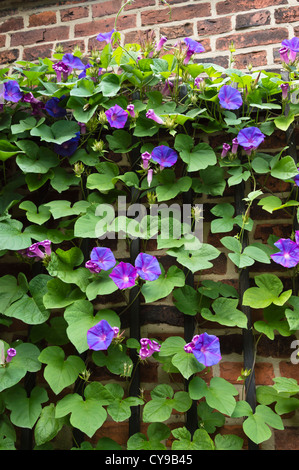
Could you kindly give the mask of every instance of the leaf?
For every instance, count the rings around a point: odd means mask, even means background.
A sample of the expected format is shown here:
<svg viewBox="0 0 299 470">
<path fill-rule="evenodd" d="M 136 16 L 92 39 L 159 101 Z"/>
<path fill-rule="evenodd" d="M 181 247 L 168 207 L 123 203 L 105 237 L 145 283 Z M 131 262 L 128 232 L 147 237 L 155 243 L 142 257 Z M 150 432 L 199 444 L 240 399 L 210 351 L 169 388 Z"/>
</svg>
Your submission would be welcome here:
<svg viewBox="0 0 299 470">
<path fill-rule="evenodd" d="M 184 176 L 176 180 L 173 170 L 168 169 L 164 169 L 158 177 L 158 182 L 163 183 L 156 188 L 157 199 L 159 202 L 173 199 L 181 192 L 185 192 L 189 190 L 192 184 L 192 180 L 189 176 Z"/>
<path fill-rule="evenodd" d="M 200 170 L 200 180 L 196 178 L 192 182 L 192 187 L 196 194 L 197 193 L 209 194 L 213 196 L 219 196 L 223 195 L 226 185 L 224 178 L 224 169 L 216 166 L 211 166 L 205 169 Z"/>
<path fill-rule="evenodd" d="M 13 144 L 9 142 L 6 140 L 0 140 L 0 160 L 4 162 L 5 161 L 9 158 L 17 154 L 18 153 L 20 153 L 20 149 Z"/>
<path fill-rule="evenodd" d="M 240 328 L 247 328 L 247 317 L 244 313 L 237 309 L 239 301 L 238 299 L 232 299 L 219 297 L 212 303 L 212 307 L 215 313 L 213 315 L 210 310 L 206 308 L 201 309 L 201 313 L 202 317 L 209 321 L 217 321 L 220 325 L 231 326 L 236 326 Z"/>
<path fill-rule="evenodd" d="M 242 450 L 244 440 L 238 436 L 234 435 L 225 435 L 217 434 L 215 437 L 215 450 Z"/>
<path fill-rule="evenodd" d="M 144 405 L 143 412 L 143 422 L 161 422 L 166 421 L 170 417 L 173 408 L 178 409 L 178 411 L 184 412 L 188 410 L 191 406 L 192 402 L 187 392 L 177 392 L 175 395 L 172 389 L 169 385 L 158 385 L 151 392 L 151 400 Z"/>
<path fill-rule="evenodd" d="M 80 354 L 88 349 L 87 338 L 87 331 L 98 323 L 103 319 L 106 319 L 111 326 L 120 328 L 120 323 L 118 315 L 113 310 L 107 309 L 100 310 L 95 316 L 94 313 L 94 309 L 92 303 L 86 300 L 77 300 L 65 309 L 64 316 L 68 326 L 66 331 L 69 339 L 76 348 L 79 353 Z"/>
<path fill-rule="evenodd" d="M 116 95 L 120 88 L 120 79 L 118 75 L 116 74 L 111 73 L 104 75 L 101 81 L 97 87 L 96 90 L 102 92 L 103 96 L 107 97 L 111 97 Z"/>
<path fill-rule="evenodd" d="M 54 403 L 50 403 L 50 404 L 42 409 L 40 416 L 35 426 L 34 431 L 34 437 L 36 445 L 40 446 L 53 439 L 58 433 L 61 429 L 63 425 L 65 420 L 62 418 L 58 418 L 60 419 L 55 418 L 55 407 Z"/>
<path fill-rule="evenodd" d="M 260 320 L 254 323 L 254 328 L 258 331 L 265 334 L 269 339 L 274 340 L 275 336 L 274 331 L 278 331 L 282 336 L 290 336 L 293 332 L 290 330 L 288 322 L 285 319 L 285 310 L 283 307 L 272 304 L 263 310 L 264 321 Z"/>
<path fill-rule="evenodd" d="M 206 143 L 202 142 L 194 146 L 193 140 L 190 136 L 182 134 L 178 134 L 175 139 L 174 148 L 179 151 L 181 159 L 187 164 L 187 172 L 193 172 L 198 171 L 206 168 L 211 165 L 215 165 L 217 161 L 216 155 L 212 148 Z"/>
<path fill-rule="evenodd" d="M 170 294 L 175 287 L 182 287 L 185 283 L 185 277 L 183 271 L 175 266 L 171 266 L 166 274 L 163 268 L 161 266 L 161 274 L 157 280 L 151 281 L 146 281 L 141 288 L 141 292 L 145 299 L 146 303 L 150 303 L 154 302 L 159 299 L 165 298 Z"/>
<path fill-rule="evenodd" d="M 41 404 L 48 401 L 48 394 L 44 388 L 34 387 L 30 394 L 29 398 L 25 389 L 20 386 L 15 386 L 5 393 L 4 396 L 6 406 L 11 412 L 10 418 L 12 423 L 16 426 L 23 428 L 27 428 L 32 429 L 40 415 L 42 410 Z"/>
<path fill-rule="evenodd" d="M 81 130 L 77 122 L 73 121 L 59 120 L 50 126 L 43 124 L 39 126 L 32 129 L 29 133 L 34 137 L 38 137 L 42 140 L 50 143 L 61 144 L 77 136 L 75 134 Z"/>
<path fill-rule="evenodd" d="M 210 382 L 209 388 L 201 377 L 193 377 L 189 384 L 189 393 L 190 397 L 194 400 L 199 400 L 204 397 L 206 398 L 206 401 L 209 406 L 214 409 L 229 416 L 232 414 L 236 405 L 235 395 L 238 395 L 238 392 L 235 387 L 224 379 L 220 377 L 213 377 Z"/>
<path fill-rule="evenodd" d="M 171 249 L 167 251 L 168 255 L 176 257 L 177 262 L 187 268 L 193 273 L 201 270 L 208 269 L 214 265 L 209 261 L 216 258 L 220 255 L 220 251 L 213 246 L 209 244 L 203 243 L 198 250 L 186 250 L 184 246 L 176 249 Z"/>
<path fill-rule="evenodd" d="M 246 290 L 243 297 L 243 304 L 249 306 L 253 308 L 263 308 L 268 307 L 272 302 L 276 305 L 281 306 L 288 300 L 292 293 L 291 289 L 282 293 L 283 285 L 280 279 L 276 275 L 270 274 L 262 274 L 254 277 L 255 282 L 258 287 L 253 287 Z"/>
<path fill-rule="evenodd" d="M 57 309 L 65 307 L 69 305 L 78 300 L 85 298 L 84 293 L 78 288 L 73 289 L 70 285 L 65 283 L 59 279 L 52 279 L 47 283 L 48 292 L 44 295 L 43 300 L 44 305 L 48 309 Z"/>
<path fill-rule="evenodd" d="M 16 251 L 21 250 L 27 248 L 32 244 L 30 236 L 26 233 L 22 231 L 23 225 L 20 221 L 13 219 L 6 220 L 0 221 L 0 250 L 11 250 Z"/>
<path fill-rule="evenodd" d="M 191 286 L 186 285 L 182 287 L 175 289 L 173 293 L 173 296 L 175 300 L 174 304 L 179 310 L 185 314 L 194 316 L 199 312 L 200 308 L 201 295 Z"/>
<path fill-rule="evenodd" d="M 101 192 L 107 191 L 114 188 L 115 184 L 113 179 L 119 174 L 119 170 L 117 165 L 113 163 L 107 162 L 103 162 L 96 166 L 98 173 L 93 173 L 88 176 L 87 179 L 86 187 L 90 189 L 96 189 Z"/>
<path fill-rule="evenodd" d="M 43 205 L 39 206 L 39 208 L 31 201 L 27 200 L 29 201 L 23 201 L 19 206 L 19 208 L 26 211 L 26 216 L 29 221 L 38 225 L 42 225 L 51 217 L 51 213 L 49 212 L 48 208 Z"/>
<path fill-rule="evenodd" d="M 65 355 L 63 350 L 57 346 L 49 346 L 42 351 L 39 357 L 40 361 L 47 364 L 44 371 L 44 377 L 56 395 L 60 393 L 65 388 L 73 384 L 78 377 L 79 373 L 85 370 L 85 365 L 83 360 L 77 356 L 69 356 L 65 361 L 64 359 Z"/>
<path fill-rule="evenodd" d="M 172 431 L 173 436 L 178 439 L 173 441 L 171 449 L 174 450 L 215 450 L 214 444 L 208 433 L 203 429 L 196 429 L 193 436 L 193 440 L 191 439 L 191 435 L 187 428 L 183 427 L 184 428 L 177 428 Z"/>
<path fill-rule="evenodd" d="M 177 337 L 169 337 L 162 343 L 161 348 L 159 352 L 159 358 L 171 356 L 171 363 L 183 376 L 186 380 L 194 374 L 203 370 L 204 369 L 204 365 L 198 362 L 194 355 L 184 351 L 184 345 L 186 344 L 183 338 Z"/>
<path fill-rule="evenodd" d="M 148 440 L 145 434 L 139 433 L 134 434 L 128 439 L 127 444 L 127 450 L 166 450 L 166 446 L 160 442 L 167 439 L 168 439 L 170 435 L 170 430 L 168 426 L 162 423 L 150 423 L 147 429 Z"/>
<path fill-rule="evenodd" d="M 258 444 L 267 440 L 271 437 L 272 433 L 270 428 L 268 426 L 272 427 L 276 429 L 283 430 L 284 428 L 281 418 L 268 407 L 263 405 L 258 405 L 255 412 L 250 415 L 243 423 L 243 429 L 246 435 L 254 442 Z"/>
<path fill-rule="evenodd" d="M 294 160 L 291 156 L 282 157 L 279 161 L 275 162 L 273 166 L 271 166 L 271 176 L 278 179 L 285 180 L 292 178 L 298 174 L 298 170 Z"/>
</svg>

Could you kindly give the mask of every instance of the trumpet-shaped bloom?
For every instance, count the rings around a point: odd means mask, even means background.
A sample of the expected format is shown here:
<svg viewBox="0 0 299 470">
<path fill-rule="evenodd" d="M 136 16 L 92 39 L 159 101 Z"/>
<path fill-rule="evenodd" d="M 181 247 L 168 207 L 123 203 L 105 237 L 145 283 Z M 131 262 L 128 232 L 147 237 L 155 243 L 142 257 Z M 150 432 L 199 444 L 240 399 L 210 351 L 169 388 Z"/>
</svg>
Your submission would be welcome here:
<svg viewBox="0 0 299 470">
<path fill-rule="evenodd" d="M 226 85 L 222 86 L 218 94 L 219 101 L 221 106 L 226 109 L 232 110 L 237 109 L 241 107 L 243 102 L 242 100 L 241 93 L 235 88 L 229 85 Z"/>
<path fill-rule="evenodd" d="M 66 157 L 73 155 L 73 154 L 77 149 L 79 143 L 80 137 L 80 132 L 77 132 L 75 137 L 67 141 L 62 144 L 54 144 L 54 149 L 57 154 L 61 156 Z"/>
<path fill-rule="evenodd" d="M 161 50 L 166 42 L 167 42 L 167 38 L 166 36 L 162 36 L 156 46 L 155 51 L 157 52 Z"/>
<path fill-rule="evenodd" d="M 159 352 L 161 348 L 161 346 L 157 341 L 148 339 L 149 338 L 142 338 L 141 337 L 140 342 L 141 347 L 139 351 L 139 356 L 141 360 L 144 360 L 149 357 L 155 352 Z"/>
<path fill-rule="evenodd" d="M 207 367 L 217 364 L 221 359 L 220 345 L 219 338 L 214 335 L 210 335 L 206 333 L 194 336 L 191 342 L 184 346 L 184 350 L 189 353 L 193 353 L 198 362 L 202 364 Z"/>
<path fill-rule="evenodd" d="M 288 83 L 284 83 L 280 85 L 280 87 L 282 91 L 282 97 L 283 99 L 287 99 L 288 97 L 289 85 Z"/>
<path fill-rule="evenodd" d="M 7 356 L 5 360 L 6 363 L 9 363 L 12 359 L 17 353 L 17 351 L 13 348 L 9 348 L 7 351 Z"/>
<path fill-rule="evenodd" d="M 106 271 L 110 269 L 115 266 L 116 262 L 115 258 L 111 250 L 111 249 L 103 247 L 96 247 L 91 250 L 90 260 L 94 263 L 96 263 L 99 268 Z"/>
<path fill-rule="evenodd" d="M 135 266 L 140 277 L 145 280 L 152 281 L 158 279 L 161 273 L 161 271 L 159 263 L 156 257 L 148 254 L 142 253 L 140 253 L 136 258 L 135 262 Z"/>
<path fill-rule="evenodd" d="M 162 118 L 155 113 L 153 109 L 149 109 L 146 113 L 146 117 L 153 120 L 159 124 L 165 124 L 165 123 Z"/>
<path fill-rule="evenodd" d="M 135 108 L 134 104 L 130 104 L 127 106 L 127 110 L 132 118 L 134 118 L 136 116 L 135 111 L 134 107 Z"/>
<path fill-rule="evenodd" d="M 102 270 L 96 262 L 89 260 L 85 263 L 85 267 L 90 270 L 91 273 L 98 273 Z"/>
<path fill-rule="evenodd" d="M 264 141 L 265 137 L 265 135 L 256 127 L 249 127 L 243 129 L 239 131 L 237 138 L 239 144 L 243 147 L 245 151 L 249 151 L 254 150 Z"/>
<path fill-rule="evenodd" d="M 299 52 L 299 38 L 295 37 L 291 38 L 293 39 L 287 39 L 282 41 L 282 46 L 286 46 L 289 49 L 295 52 Z"/>
<path fill-rule="evenodd" d="M 111 327 L 109 323 L 105 320 L 101 320 L 98 324 L 91 328 L 87 332 L 87 341 L 89 349 L 96 350 L 94 351 L 103 350 L 107 350 L 115 336 L 116 336 L 116 332 L 113 327 Z"/>
<path fill-rule="evenodd" d="M 221 158 L 224 158 L 227 154 L 230 149 L 230 145 L 226 143 L 224 143 L 223 146 L 221 156 Z"/>
<path fill-rule="evenodd" d="M 52 97 L 45 105 L 45 109 L 49 115 L 56 118 L 63 117 L 67 114 L 67 113 L 66 109 L 65 109 L 60 106 L 61 101 L 62 100 L 56 97 Z"/>
<path fill-rule="evenodd" d="M 119 129 L 124 127 L 127 121 L 128 117 L 128 113 L 124 110 L 118 105 L 116 104 L 106 111 L 105 112 L 108 121 L 111 127 L 117 128 Z"/>
<path fill-rule="evenodd" d="M 198 42 L 190 38 L 184 38 L 184 42 L 186 43 L 187 47 L 186 56 L 184 60 L 184 65 L 187 65 L 190 59 L 194 53 L 200 53 L 205 51 L 205 50 L 201 43 Z"/>
<path fill-rule="evenodd" d="M 175 150 L 174 150 L 169 147 L 164 145 L 161 145 L 154 148 L 151 155 L 153 161 L 154 161 L 159 164 L 161 168 L 173 166 L 176 162 L 178 158 L 178 155 Z"/>
<path fill-rule="evenodd" d="M 142 165 L 144 169 L 147 169 L 148 167 L 149 161 L 151 158 L 151 154 L 148 152 L 143 152 L 141 156 L 143 164 L 142 162 Z"/>
<path fill-rule="evenodd" d="M 287 268 L 295 267 L 299 262 L 299 245 L 295 242 L 289 239 L 280 239 L 274 244 L 280 251 L 271 255 L 272 260 L 277 263 Z"/>
<path fill-rule="evenodd" d="M 120 262 L 112 271 L 109 275 L 109 276 L 117 286 L 120 290 L 121 289 L 129 288 L 135 285 L 135 282 L 138 276 L 138 273 L 136 268 L 132 265 L 130 263 Z"/>
<path fill-rule="evenodd" d="M 53 68 L 56 73 L 56 77 L 58 82 L 62 81 L 62 77 L 65 81 L 67 79 L 72 70 L 71 68 L 62 61 L 60 61 L 55 64 L 53 64 Z"/>
<path fill-rule="evenodd" d="M 147 176 L 147 182 L 149 187 L 150 187 L 153 179 L 153 169 L 148 169 Z"/>
<path fill-rule="evenodd" d="M 19 86 L 18 82 L 14 80 L 10 80 L 6 82 L 4 82 L 4 91 L 3 95 L 5 100 L 9 101 L 16 102 L 20 101 L 23 95 L 23 94 L 20 89 Z"/>
<path fill-rule="evenodd" d="M 49 240 L 45 240 L 43 241 L 34 243 L 28 248 L 27 249 L 24 254 L 29 257 L 34 257 L 42 259 L 46 256 L 50 256 L 51 254 L 51 241 Z"/>
<path fill-rule="evenodd" d="M 70 53 L 66 53 L 63 57 L 61 61 L 71 69 L 85 70 L 85 66 L 83 63 L 80 58 Z"/>
<path fill-rule="evenodd" d="M 105 33 L 101 33 L 97 36 L 97 40 L 101 42 L 104 41 L 107 43 L 107 44 L 112 42 L 112 37 L 113 33 L 117 30 L 113 29 L 109 32 Z"/>
</svg>

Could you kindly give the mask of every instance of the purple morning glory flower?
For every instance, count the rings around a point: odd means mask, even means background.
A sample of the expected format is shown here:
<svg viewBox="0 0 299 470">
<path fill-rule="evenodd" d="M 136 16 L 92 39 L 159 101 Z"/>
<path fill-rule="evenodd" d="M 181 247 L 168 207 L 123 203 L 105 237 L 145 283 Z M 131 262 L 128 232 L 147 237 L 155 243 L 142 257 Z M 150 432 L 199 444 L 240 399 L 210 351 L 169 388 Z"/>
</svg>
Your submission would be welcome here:
<svg viewBox="0 0 299 470">
<path fill-rule="evenodd" d="M 241 107 L 243 102 L 242 100 L 241 93 L 235 88 L 229 85 L 226 85 L 222 86 L 218 94 L 219 101 L 221 106 L 226 109 L 232 110 L 237 109 Z"/>
<path fill-rule="evenodd" d="M 79 143 L 80 137 L 80 132 L 77 132 L 75 137 L 67 141 L 62 144 L 54 144 L 54 151 L 59 155 L 65 157 L 71 156 L 77 149 Z"/>
<path fill-rule="evenodd" d="M 56 97 L 52 97 L 45 105 L 45 109 L 49 115 L 56 118 L 63 117 L 67 114 L 67 113 L 66 109 L 62 108 L 60 105 L 60 103 L 62 99 L 60 99 Z"/>
<path fill-rule="evenodd" d="M 75 56 L 74 55 L 70 53 L 66 53 L 62 58 L 62 62 L 70 68 L 73 69 L 84 70 L 85 68 L 85 66 L 79 57 Z"/>
<path fill-rule="evenodd" d="M 92 262 L 97 264 L 99 268 L 106 271 L 110 269 L 115 266 L 116 262 L 115 258 L 111 250 L 111 249 L 103 247 L 94 247 L 91 252 L 90 259 Z"/>
<path fill-rule="evenodd" d="M 134 104 L 130 104 L 127 106 L 127 110 L 132 118 L 134 118 L 136 116 L 134 108 L 135 108 Z"/>
<path fill-rule="evenodd" d="M 163 46 L 167 41 L 167 37 L 166 36 L 162 36 L 159 41 L 157 45 L 156 46 L 155 51 L 157 52 L 161 50 Z"/>
<path fill-rule="evenodd" d="M 280 49 L 279 51 L 281 60 L 287 64 L 288 64 L 290 60 L 289 57 L 289 49 L 285 46 L 281 48 Z"/>
<path fill-rule="evenodd" d="M 237 138 L 239 144 L 243 147 L 245 151 L 250 151 L 254 150 L 264 141 L 265 135 L 256 127 L 249 127 L 243 129 L 239 131 Z"/>
<path fill-rule="evenodd" d="M 107 33 L 101 33 L 97 36 L 97 40 L 101 42 L 104 41 L 107 43 L 107 44 L 112 42 L 112 37 L 113 33 L 117 30 L 113 29 L 111 29 L 113 30 Z"/>
<path fill-rule="evenodd" d="M 187 47 L 186 58 L 185 56 L 184 62 L 185 66 L 187 64 L 194 53 L 200 53 L 205 51 L 205 50 L 201 43 L 198 42 L 190 38 L 184 38 L 184 42 L 186 43 Z"/>
<path fill-rule="evenodd" d="M 295 52 L 299 52 L 299 38 L 295 37 L 294 36 L 291 40 L 287 39 L 282 41 L 282 45 L 287 47 L 291 50 Z"/>
<path fill-rule="evenodd" d="M 91 273 L 98 273 L 102 270 L 101 269 L 97 263 L 93 261 L 89 260 L 85 263 L 85 267 L 90 270 Z"/>
<path fill-rule="evenodd" d="M 156 257 L 148 254 L 142 253 L 140 253 L 136 258 L 135 262 L 135 266 L 140 277 L 145 280 L 152 281 L 158 279 L 161 273 L 161 271 L 159 263 Z"/>
<path fill-rule="evenodd" d="M 106 111 L 105 112 L 108 121 L 111 127 L 117 128 L 119 129 L 124 127 L 127 121 L 128 117 L 128 113 L 124 110 L 118 105 L 116 104 Z"/>
<path fill-rule="evenodd" d="M 144 360 L 149 357 L 155 352 L 159 352 L 161 348 L 161 346 L 157 341 L 148 339 L 149 338 L 142 338 L 141 337 L 140 342 L 141 347 L 139 351 L 139 356 L 141 360 Z"/>
<path fill-rule="evenodd" d="M 64 80 L 68 80 L 67 79 L 72 70 L 71 68 L 62 61 L 60 61 L 55 64 L 53 64 L 53 69 L 56 73 L 56 77 L 58 82 L 61 82 L 62 78 L 62 76 Z"/>
<path fill-rule="evenodd" d="M 176 162 L 178 158 L 178 154 L 172 149 L 167 146 L 163 145 L 161 145 L 154 148 L 151 155 L 153 161 L 154 161 L 159 164 L 161 168 L 173 166 Z"/>
<path fill-rule="evenodd" d="M 221 156 L 221 158 L 224 158 L 227 154 L 230 149 L 230 145 L 226 143 L 224 143 L 223 146 Z"/>
<path fill-rule="evenodd" d="M 165 123 L 162 118 L 161 118 L 155 113 L 153 109 L 149 109 L 146 113 L 146 117 L 153 120 L 159 124 L 165 124 Z"/>
<path fill-rule="evenodd" d="M 40 115 L 42 110 L 45 108 L 45 104 L 41 101 L 34 97 L 34 95 L 30 92 L 25 94 L 24 94 L 22 98 L 22 102 L 30 103 L 32 108 L 32 115 Z"/>
<path fill-rule="evenodd" d="M 20 101 L 23 95 L 23 94 L 20 90 L 18 82 L 14 80 L 10 80 L 6 82 L 4 82 L 4 93 L 3 95 L 5 100 L 9 101 L 16 102 Z"/>
<path fill-rule="evenodd" d="M 29 257 L 36 257 L 42 259 L 46 257 L 44 256 L 50 256 L 51 254 L 51 241 L 49 240 L 45 240 L 43 241 L 34 243 L 28 248 L 27 249 L 24 254 Z"/>
<path fill-rule="evenodd" d="M 86 76 L 86 70 L 90 68 L 91 66 L 91 64 L 87 64 L 86 66 L 85 64 L 83 71 L 79 74 L 78 79 L 85 78 Z"/>
<path fill-rule="evenodd" d="M 9 348 L 7 351 L 7 356 L 5 360 L 6 363 L 9 363 L 12 359 L 17 353 L 17 351 L 13 348 Z"/>
<path fill-rule="evenodd" d="M 294 177 L 294 181 L 297 187 L 298 186 L 299 188 L 299 173 Z"/>
<path fill-rule="evenodd" d="M 289 239 L 280 239 L 274 244 L 280 251 L 271 255 L 271 258 L 277 263 L 287 268 L 295 267 L 299 262 L 299 247 L 296 242 Z"/>
<path fill-rule="evenodd" d="M 220 345 L 219 338 L 214 335 L 210 335 L 205 332 L 205 333 L 199 335 L 195 335 L 190 343 L 189 343 L 184 346 L 184 350 L 188 353 L 193 353 L 198 362 L 202 364 L 207 367 L 217 364 L 221 360 Z"/>
<path fill-rule="evenodd" d="M 288 97 L 289 84 L 288 83 L 284 83 L 280 85 L 280 87 L 282 91 L 282 97 L 283 99 L 287 99 Z"/>
<path fill-rule="evenodd" d="M 143 152 L 141 156 L 143 163 L 142 165 L 144 169 L 147 169 L 148 167 L 149 161 L 151 158 L 151 154 L 148 152 Z"/>
<path fill-rule="evenodd" d="M 292 62 L 294 62 L 296 58 L 297 52 L 299 52 L 299 38 L 294 37 L 291 39 L 282 41 L 282 46 L 283 46 L 280 50 L 280 54 L 283 61 L 287 63 Z"/>
<path fill-rule="evenodd" d="M 112 271 L 110 275 L 108 276 L 112 279 L 119 289 L 123 289 L 131 287 L 135 285 L 135 282 L 138 276 L 138 273 L 136 268 L 132 265 L 130 263 L 120 262 Z"/>
<path fill-rule="evenodd" d="M 110 325 L 106 320 L 101 320 L 98 324 L 91 328 L 87 332 L 87 341 L 89 349 L 97 351 L 102 350 L 107 350 L 110 345 L 116 334 L 115 330 Z"/>
</svg>

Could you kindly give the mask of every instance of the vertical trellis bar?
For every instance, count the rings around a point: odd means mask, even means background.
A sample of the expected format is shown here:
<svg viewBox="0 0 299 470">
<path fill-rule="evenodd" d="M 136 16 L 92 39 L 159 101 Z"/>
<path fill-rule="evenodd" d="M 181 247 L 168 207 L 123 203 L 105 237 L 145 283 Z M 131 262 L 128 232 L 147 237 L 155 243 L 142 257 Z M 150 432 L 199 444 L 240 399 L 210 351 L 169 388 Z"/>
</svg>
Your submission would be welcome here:
<svg viewBox="0 0 299 470">
<path fill-rule="evenodd" d="M 241 304 L 241 310 L 246 316 L 248 321 L 246 329 L 243 329 L 243 346 L 244 368 L 251 371 L 250 376 L 245 381 L 246 401 L 252 408 L 254 413 L 256 406 L 255 372 L 254 370 L 255 354 L 255 345 L 252 327 L 251 312 L 250 307 Z M 236 215 L 240 215 L 244 214 L 246 209 L 244 201 L 245 194 L 244 189 L 244 181 L 235 187 L 235 203 Z M 239 275 L 239 292 L 241 303 L 242 301 L 244 292 L 250 287 L 249 274 L 248 268 L 241 268 Z M 242 246 L 243 250 L 248 244 L 248 235 L 246 229 L 244 233 Z M 258 450 L 258 446 L 250 440 L 248 440 L 248 450 Z"/>
</svg>

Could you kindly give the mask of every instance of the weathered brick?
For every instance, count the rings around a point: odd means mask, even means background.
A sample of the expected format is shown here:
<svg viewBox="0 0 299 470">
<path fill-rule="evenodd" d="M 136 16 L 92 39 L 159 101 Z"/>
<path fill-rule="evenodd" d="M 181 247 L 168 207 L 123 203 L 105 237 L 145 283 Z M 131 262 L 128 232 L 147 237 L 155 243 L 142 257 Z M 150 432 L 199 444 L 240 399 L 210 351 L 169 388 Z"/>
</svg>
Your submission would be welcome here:
<svg viewBox="0 0 299 470">
<path fill-rule="evenodd" d="M 4 35 L 0 35 L 0 47 L 4 47 L 6 42 L 6 36 Z"/>
<path fill-rule="evenodd" d="M 299 373 L 298 364 L 294 364 L 291 362 L 281 361 L 279 364 L 279 368 L 281 376 L 289 378 L 292 378 L 298 381 L 299 381 Z M 295 345 L 295 348 L 291 347 L 291 341 L 290 343 L 290 348 L 289 353 L 290 355 L 299 350 L 297 345 Z"/>
<path fill-rule="evenodd" d="M 92 17 L 94 18 L 99 17 L 103 17 L 107 15 L 113 15 L 117 14 L 117 13 L 121 7 L 122 1 L 120 0 L 112 0 L 114 1 L 109 1 L 103 2 L 93 5 L 92 6 Z M 134 1 L 133 6 L 136 5 Z M 127 11 L 127 7 L 125 10 Z"/>
<path fill-rule="evenodd" d="M 293 6 L 293 7 L 277 9 L 274 13 L 274 15 L 276 23 L 289 23 L 299 21 L 299 6 Z"/>
<path fill-rule="evenodd" d="M 5 50 L 0 52 L 0 64 L 7 64 L 15 62 L 19 57 L 19 50 L 17 49 L 7 49 Z"/>
<path fill-rule="evenodd" d="M 242 33 L 236 34 L 232 34 L 228 36 L 218 38 L 216 42 L 216 50 L 228 50 L 231 43 L 233 41 L 235 48 L 239 49 L 247 47 L 259 46 L 263 45 L 279 43 L 283 40 L 288 37 L 288 30 L 285 28 L 270 28 L 272 29 L 267 29 L 255 31 L 250 31 Z"/>
<path fill-rule="evenodd" d="M 26 45 L 39 43 L 39 42 L 43 41 L 43 30 L 41 29 L 38 29 L 34 30 L 28 30 L 20 32 L 14 33 L 11 37 L 11 45 L 12 47 L 22 45 Z"/>
<path fill-rule="evenodd" d="M 13 17 L 6 20 L 0 24 L 0 33 L 3 33 L 11 31 L 15 31 L 23 28 L 24 26 L 24 22 L 23 17 L 17 16 L 18 17 Z"/>
<path fill-rule="evenodd" d="M 166 36 L 169 40 L 174 39 L 180 38 L 193 35 L 193 26 L 190 22 L 186 22 L 186 23 L 179 25 L 175 26 L 163 27 L 160 28 L 160 35 L 162 36 Z"/>
<path fill-rule="evenodd" d="M 29 16 L 29 27 L 43 26 L 53 24 L 57 23 L 56 22 L 56 12 L 51 10 L 49 11 L 42 12 L 34 14 L 33 14 Z"/>
<path fill-rule="evenodd" d="M 210 3 L 204 3 L 200 5 L 185 5 L 181 7 L 175 7 L 171 9 L 171 16 L 168 8 L 161 9 L 152 11 L 152 10 L 141 12 L 141 17 L 142 25 L 156 24 L 168 22 L 181 21 L 185 19 L 188 20 L 195 18 L 200 18 L 211 15 L 210 7 Z"/>
<path fill-rule="evenodd" d="M 252 52 L 244 54 L 238 54 L 234 55 L 235 63 L 234 61 L 234 66 L 238 69 L 246 69 L 250 64 L 254 67 L 258 67 L 267 65 L 267 56 L 266 51 L 260 51 L 256 52 Z"/>
<path fill-rule="evenodd" d="M 197 22 L 197 31 L 199 36 L 203 36 L 220 34 L 228 32 L 232 30 L 232 28 L 231 17 L 227 17 L 225 18 L 215 18 L 207 19 L 200 21 Z"/>
<path fill-rule="evenodd" d="M 51 41 L 61 41 L 69 39 L 69 26 L 56 26 L 58 27 L 44 29 L 44 36 L 43 40 L 46 42 Z"/>
<path fill-rule="evenodd" d="M 80 6 L 76 7 L 70 8 L 64 10 L 60 10 L 60 17 L 62 22 L 70 21 L 88 17 L 89 13 L 89 11 L 88 7 Z"/>
<path fill-rule="evenodd" d="M 292 427 L 285 427 L 284 430 L 279 430 L 273 429 L 273 431 L 275 439 L 275 450 L 285 450 L 289 451 L 292 450 L 299 450 L 299 428 L 294 426 Z"/>
<path fill-rule="evenodd" d="M 220 376 L 231 383 L 236 384 L 240 384 L 240 381 L 237 380 L 241 373 L 243 366 L 243 362 L 234 362 L 222 361 L 219 363 L 220 369 Z M 257 385 L 272 385 L 273 383 L 274 371 L 272 363 L 261 362 L 257 362 L 255 366 L 255 380 Z"/>
<path fill-rule="evenodd" d="M 75 37 L 86 36 L 91 36 L 106 32 L 111 31 L 114 26 L 115 19 L 112 17 L 106 18 L 83 23 L 75 25 Z M 126 15 L 120 16 L 117 25 L 119 30 L 127 29 L 136 27 L 136 14 Z"/>
<path fill-rule="evenodd" d="M 264 11 L 261 11 L 239 15 L 236 16 L 236 25 L 235 29 L 237 30 L 251 27 L 270 24 L 271 19 L 270 15 L 270 11 L 266 10 L 262 10 Z"/>
<path fill-rule="evenodd" d="M 233 13 L 241 11 L 246 11 L 254 9 L 260 9 L 271 6 L 286 4 L 288 3 L 288 0 L 237 0 L 239 1 L 233 0 L 227 0 L 221 1 L 216 5 L 216 10 L 218 14 L 226 14 Z"/>
<path fill-rule="evenodd" d="M 23 60 L 33 61 L 39 59 L 37 58 L 42 58 L 51 57 L 52 53 L 52 50 L 54 46 L 53 44 L 48 44 L 46 45 L 42 45 L 28 48 L 24 48 L 23 55 Z"/>
</svg>

